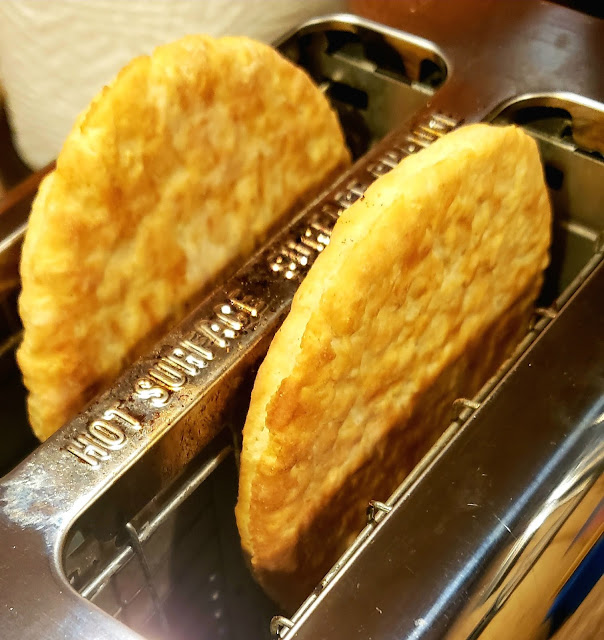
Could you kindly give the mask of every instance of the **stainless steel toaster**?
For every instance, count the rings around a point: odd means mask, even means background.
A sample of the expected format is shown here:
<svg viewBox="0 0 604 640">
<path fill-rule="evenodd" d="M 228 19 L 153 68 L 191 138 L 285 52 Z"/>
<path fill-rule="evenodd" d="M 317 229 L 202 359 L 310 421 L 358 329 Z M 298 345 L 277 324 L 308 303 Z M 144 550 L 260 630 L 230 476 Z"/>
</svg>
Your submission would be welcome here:
<svg viewBox="0 0 604 640">
<path fill-rule="evenodd" d="M 545 2 L 525 2 L 476 2 L 472 11 L 457 12 L 451 3 L 431 3 L 398 29 L 348 15 L 330 15 L 306 23 L 275 44 L 282 53 L 307 70 L 336 108 L 356 163 L 315 200 L 294 215 L 234 275 L 218 285 L 196 309 L 87 408 L 44 444 L 37 446 L 27 424 L 22 386 L 14 358 L 21 330 L 16 309 L 19 252 L 37 176 L 0 203 L 0 421 L 2 428 L 0 499 L 0 637 L 4 639 L 251 638 L 325 639 L 480 638 L 548 638 L 560 630 L 588 595 L 604 569 L 604 260 L 604 21 Z M 367 527 L 296 612 L 280 611 L 252 580 L 242 555 L 234 520 L 240 435 L 255 371 L 299 284 L 329 238 L 336 220 L 378 176 L 464 122 L 517 123 L 538 141 L 554 213 L 552 257 L 531 329 L 514 355 L 474 398 L 458 398 L 441 438 L 392 496 L 376 496 L 367 506 Z"/>
</svg>

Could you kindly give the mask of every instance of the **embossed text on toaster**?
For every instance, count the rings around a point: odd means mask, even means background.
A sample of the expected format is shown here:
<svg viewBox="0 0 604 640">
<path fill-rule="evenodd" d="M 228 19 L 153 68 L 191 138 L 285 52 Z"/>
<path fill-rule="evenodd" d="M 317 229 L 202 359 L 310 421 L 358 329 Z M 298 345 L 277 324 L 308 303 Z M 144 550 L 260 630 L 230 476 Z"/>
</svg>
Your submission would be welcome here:
<svg viewBox="0 0 604 640">
<path fill-rule="evenodd" d="M 238 290 L 231 291 L 225 302 L 215 305 L 212 316 L 197 321 L 192 332 L 166 355 L 158 359 L 149 369 L 146 375 L 137 379 L 134 384 L 134 396 L 151 407 L 160 408 L 167 404 L 173 392 L 181 390 L 191 378 L 196 376 L 214 360 L 218 351 L 229 351 L 233 341 L 243 332 L 256 323 L 265 303 Z"/>
<path fill-rule="evenodd" d="M 329 244 L 333 228 L 341 213 L 362 196 L 368 185 L 354 178 L 343 190 L 337 192 L 332 200 L 325 203 L 306 221 L 300 227 L 296 226 L 288 239 L 279 244 L 269 257 L 269 268 L 272 272 L 281 274 L 288 280 L 301 279 L 305 274 L 325 247 Z"/>
<path fill-rule="evenodd" d="M 269 270 L 282 275 L 289 280 L 301 280 L 325 247 L 329 244 L 334 225 L 343 212 L 363 196 L 368 186 L 378 178 L 392 170 L 402 159 L 426 147 L 443 135 L 457 126 L 458 122 L 441 114 L 436 114 L 399 138 L 395 138 L 392 145 L 375 158 L 360 172 L 361 178 L 357 177 L 350 180 L 343 189 L 337 191 L 304 221 L 302 226 L 296 226 L 284 241 L 280 242 L 269 256 Z"/>
<path fill-rule="evenodd" d="M 116 407 L 112 407 L 104 412 L 101 418 L 95 420 L 89 424 L 87 429 L 68 442 L 64 449 L 82 461 L 94 467 L 99 466 L 100 462 L 109 459 L 112 452 L 123 448 L 126 444 L 128 431 L 139 431 L 141 427 L 140 423 L 126 412 Z"/>
<path fill-rule="evenodd" d="M 223 303 L 215 304 L 212 316 L 197 321 L 192 331 L 165 355 L 157 359 L 148 369 L 146 373 L 134 381 L 134 398 L 151 408 L 160 408 L 167 405 L 173 393 L 182 389 L 191 379 L 200 374 L 217 355 L 219 351 L 229 352 L 235 339 L 257 322 L 265 303 L 236 289 L 230 292 Z M 143 427 L 139 422 L 123 410 L 114 407 L 105 411 L 100 419 L 93 420 L 86 429 L 70 440 L 64 449 L 92 467 L 98 467 L 102 462 L 110 459 L 112 452 L 122 449 L 127 444 L 129 431 L 140 431 Z"/>
</svg>

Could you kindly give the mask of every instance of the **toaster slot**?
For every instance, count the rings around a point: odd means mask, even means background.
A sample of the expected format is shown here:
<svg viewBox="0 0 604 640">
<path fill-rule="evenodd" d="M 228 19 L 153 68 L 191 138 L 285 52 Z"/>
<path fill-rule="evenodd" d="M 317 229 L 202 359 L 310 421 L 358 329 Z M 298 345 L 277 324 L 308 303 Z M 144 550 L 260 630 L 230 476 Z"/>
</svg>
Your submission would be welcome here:
<svg viewBox="0 0 604 640">
<path fill-rule="evenodd" d="M 545 284 L 539 302 L 542 307 L 552 304 L 571 284 L 597 251 L 601 249 L 604 236 L 604 186 L 601 181 L 604 168 L 604 146 L 600 133 L 604 127 L 604 113 L 601 108 L 578 98 L 544 95 L 518 99 L 505 107 L 492 119 L 495 124 L 513 123 L 523 127 L 538 143 L 554 215 L 553 237 L 550 266 L 547 271 Z"/>
<path fill-rule="evenodd" d="M 230 443 L 220 438 L 187 468 L 176 485 L 163 491 L 141 510 L 130 518 L 123 513 L 123 520 L 113 533 L 106 530 L 101 537 L 92 512 L 85 514 L 72 529 L 64 550 L 64 568 L 71 585 L 94 603 L 147 638 L 166 637 L 185 640 L 204 637 L 242 639 L 267 637 L 267 621 L 276 609 L 253 581 L 241 553 L 234 515 L 237 487 L 236 460 Z M 99 505 L 102 509 L 115 508 L 115 499 L 112 505 Z"/>
<path fill-rule="evenodd" d="M 314 22 L 282 41 L 279 48 L 290 59 L 307 70 L 313 79 L 324 91 L 337 111 L 346 131 L 346 139 L 354 158 L 358 158 L 389 131 L 427 105 L 430 98 L 447 79 L 447 66 L 443 55 L 430 42 L 376 24 L 370 28 L 348 16 L 346 21 L 335 19 Z"/>
</svg>

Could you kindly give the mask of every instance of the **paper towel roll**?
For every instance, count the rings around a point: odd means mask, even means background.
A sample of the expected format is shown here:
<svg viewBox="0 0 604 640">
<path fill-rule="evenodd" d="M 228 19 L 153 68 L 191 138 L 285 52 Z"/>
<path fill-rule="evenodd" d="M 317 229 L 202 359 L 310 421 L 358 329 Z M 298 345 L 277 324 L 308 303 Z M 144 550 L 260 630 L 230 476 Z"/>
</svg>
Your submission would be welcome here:
<svg viewBox="0 0 604 640">
<path fill-rule="evenodd" d="M 55 158 L 77 115 L 126 62 L 137 55 L 150 52 L 154 47 L 189 33 L 246 35 L 268 42 L 310 17 L 341 10 L 345 4 L 343 0 L 57 0 L 43 2 L 33 0 L 1 0 L 0 5 L 0 78 L 5 90 L 7 106 L 17 149 L 24 160 L 34 168 L 39 168 Z"/>
</svg>

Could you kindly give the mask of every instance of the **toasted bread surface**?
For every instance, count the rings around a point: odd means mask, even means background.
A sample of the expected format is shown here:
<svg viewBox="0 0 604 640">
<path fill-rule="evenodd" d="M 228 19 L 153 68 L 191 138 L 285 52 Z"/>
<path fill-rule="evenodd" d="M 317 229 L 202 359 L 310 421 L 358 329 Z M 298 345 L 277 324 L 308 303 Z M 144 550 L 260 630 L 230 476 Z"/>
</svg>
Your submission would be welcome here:
<svg viewBox="0 0 604 640">
<path fill-rule="evenodd" d="M 29 392 L 28 404 L 31 424 L 39 439 L 45 439 L 84 406 L 97 392 L 106 387 L 158 329 L 180 315 L 186 303 L 232 261 L 249 253 L 272 224 L 350 159 L 339 125 L 326 99 L 305 73 L 267 46 L 240 36 L 218 39 L 190 35 L 131 62 L 78 119 L 57 160 L 56 169 L 44 180 L 33 206 L 22 255 L 20 311 L 25 335 L 17 357 Z"/>
<path fill-rule="evenodd" d="M 295 607 L 310 592 L 364 524 L 364 511 L 370 499 L 385 500 L 448 426 L 452 401 L 459 396 L 471 397 L 494 372 L 524 334 L 548 259 L 551 214 L 536 143 L 518 128 L 471 125 L 452 132 L 381 177 L 338 219 L 329 245 L 317 259 L 296 294 L 290 312 L 273 341 L 257 376 L 244 431 L 237 516 L 241 539 L 257 577 L 271 595 L 287 607 Z"/>
</svg>

